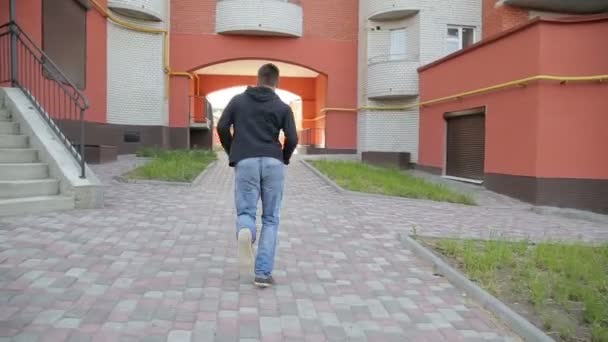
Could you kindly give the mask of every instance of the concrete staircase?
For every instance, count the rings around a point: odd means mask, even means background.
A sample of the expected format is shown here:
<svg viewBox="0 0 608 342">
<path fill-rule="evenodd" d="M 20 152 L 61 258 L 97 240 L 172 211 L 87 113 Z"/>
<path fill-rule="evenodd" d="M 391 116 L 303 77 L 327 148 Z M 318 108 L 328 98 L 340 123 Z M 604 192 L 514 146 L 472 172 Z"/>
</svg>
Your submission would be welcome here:
<svg viewBox="0 0 608 342">
<path fill-rule="evenodd" d="M 0 216 L 44 212 L 42 211 L 73 209 L 75 206 L 74 197 L 60 195 L 60 180 L 49 177 L 49 164 L 39 162 L 38 151 L 30 147 L 29 136 L 21 134 L 20 125 L 13 118 L 10 112 L 4 106 L 0 106 Z"/>
</svg>

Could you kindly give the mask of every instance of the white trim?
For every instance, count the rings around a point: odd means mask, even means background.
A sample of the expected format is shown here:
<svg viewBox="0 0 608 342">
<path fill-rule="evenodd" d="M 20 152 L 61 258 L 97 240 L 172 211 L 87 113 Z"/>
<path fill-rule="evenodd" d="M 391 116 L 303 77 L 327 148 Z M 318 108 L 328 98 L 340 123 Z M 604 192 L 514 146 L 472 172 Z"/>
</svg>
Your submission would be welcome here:
<svg viewBox="0 0 608 342">
<path fill-rule="evenodd" d="M 480 185 L 484 183 L 484 181 L 482 180 L 476 180 L 467 178 L 455 177 L 456 176 L 443 175 L 442 178 L 458 181 L 476 184 Z"/>
<path fill-rule="evenodd" d="M 473 40 L 471 45 L 476 43 L 477 41 L 477 27 L 473 26 L 461 25 L 456 25 L 448 24 L 445 31 L 445 37 L 446 49 L 447 47 L 447 42 L 448 42 L 450 37 L 449 37 L 448 33 L 449 29 L 457 29 L 458 31 L 458 41 L 459 47 L 457 50 L 453 51 L 446 51 L 450 54 L 463 49 L 466 48 L 462 45 L 464 45 L 463 34 L 463 29 L 471 29 L 473 34 Z"/>
</svg>

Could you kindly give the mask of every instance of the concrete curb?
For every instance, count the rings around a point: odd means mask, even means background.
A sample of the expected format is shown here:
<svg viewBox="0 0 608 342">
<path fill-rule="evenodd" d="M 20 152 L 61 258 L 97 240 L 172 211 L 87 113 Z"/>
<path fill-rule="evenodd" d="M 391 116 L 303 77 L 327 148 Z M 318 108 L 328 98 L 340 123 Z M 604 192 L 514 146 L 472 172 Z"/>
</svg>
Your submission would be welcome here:
<svg viewBox="0 0 608 342">
<path fill-rule="evenodd" d="M 524 341 L 545 342 L 555 342 L 552 338 L 532 324 L 523 317 L 512 310 L 498 299 L 482 289 L 444 261 L 439 257 L 409 236 L 404 234 L 399 234 L 400 240 L 409 249 L 420 257 L 432 263 L 436 271 L 447 279 L 455 286 L 467 293 L 467 295 L 504 322 L 510 329 L 521 337 Z"/>
<path fill-rule="evenodd" d="M 299 161 L 303 164 L 316 175 L 319 177 L 323 180 L 337 192 L 341 194 L 357 194 L 357 193 L 346 190 L 341 187 L 317 169 L 312 165 L 305 160 L 301 160 Z"/>
<path fill-rule="evenodd" d="M 122 183 L 135 184 L 158 185 L 178 186 L 189 187 L 193 187 L 199 185 L 210 170 L 216 166 L 218 162 L 217 159 L 211 163 L 191 182 L 180 182 L 162 181 L 152 180 L 134 179 L 130 179 L 122 175 L 120 176 L 115 176 L 114 179 Z"/>
</svg>

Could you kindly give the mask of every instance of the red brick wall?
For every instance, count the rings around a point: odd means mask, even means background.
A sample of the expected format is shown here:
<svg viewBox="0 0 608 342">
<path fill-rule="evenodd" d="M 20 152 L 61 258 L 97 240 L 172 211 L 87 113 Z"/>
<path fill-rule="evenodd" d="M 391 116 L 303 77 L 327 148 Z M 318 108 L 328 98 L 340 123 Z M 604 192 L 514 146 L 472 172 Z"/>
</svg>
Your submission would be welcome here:
<svg viewBox="0 0 608 342">
<path fill-rule="evenodd" d="M 171 17 L 171 32 L 177 33 L 198 34 L 213 34 L 215 29 L 215 10 L 217 0 L 182 0 L 178 1 L 171 1 L 171 7 L 170 11 Z"/>
<path fill-rule="evenodd" d="M 483 37 L 484 39 L 488 37 L 501 32 L 518 25 L 524 23 L 529 20 L 529 16 L 528 11 L 515 7 L 504 5 L 496 5 L 497 1 L 495 0 L 483 0 Z"/>
<path fill-rule="evenodd" d="M 304 37 L 338 40 L 357 41 L 358 12 L 357 1 L 351 0 L 301 0 L 304 14 Z M 182 0 L 171 2 L 171 29 L 173 33 L 196 34 L 215 34 L 215 12 L 217 0 Z"/>
<path fill-rule="evenodd" d="M 358 33 L 358 1 L 350 0 L 302 0 L 302 4 L 304 13 L 304 37 L 340 40 L 356 41 Z"/>
</svg>

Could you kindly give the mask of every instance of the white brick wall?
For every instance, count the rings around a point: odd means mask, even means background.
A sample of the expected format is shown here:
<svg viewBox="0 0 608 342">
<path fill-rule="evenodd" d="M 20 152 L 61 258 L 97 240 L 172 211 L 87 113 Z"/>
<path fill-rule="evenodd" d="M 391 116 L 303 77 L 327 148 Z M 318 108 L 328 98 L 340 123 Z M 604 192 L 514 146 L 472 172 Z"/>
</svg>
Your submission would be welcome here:
<svg viewBox="0 0 608 342">
<path fill-rule="evenodd" d="M 481 39 L 481 25 L 482 9 L 481 0 L 360 0 L 360 34 L 359 57 L 360 63 L 359 78 L 359 92 L 360 106 L 395 106 L 395 101 L 372 101 L 369 97 L 374 89 L 370 87 L 370 83 L 378 83 L 379 77 L 372 74 L 374 65 L 367 65 L 368 58 L 385 54 L 389 51 L 389 29 L 403 27 L 408 27 L 408 55 L 419 55 L 419 65 L 425 65 L 446 55 L 447 51 L 446 37 L 448 25 L 474 26 L 476 30 L 476 40 Z M 372 112 L 360 113 L 358 117 L 358 151 L 387 151 L 408 152 L 412 153 L 412 161 L 416 162 L 418 153 L 418 136 L 419 114 L 418 109 L 406 112 Z M 406 10 L 420 10 L 416 15 L 404 19 L 385 21 L 368 21 L 370 14 L 378 13 L 391 8 Z M 399 79 L 404 83 L 418 78 L 417 71 L 412 67 L 410 76 L 404 75 L 397 66 L 394 70 L 381 70 L 387 75 L 384 79 L 385 84 L 395 84 L 390 75 L 399 75 Z M 379 26 L 380 30 L 370 30 Z"/>
<path fill-rule="evenodd" d="M 418 10 L 425 7 L 430 5 L 427 3 L 435 2 L 435 0 L 370 0 L 362 0 L 364 1 L 368 1 L 367 11 L 366 12 L 367 18 L 374 15 L 387 13 L 396 10 Z"/>
<path fill-rule="evenodd" d="M 418 162 L 419 112 L 415 110 L 410 111 L 363 111 L 358 114 L 358 142 L 360 152 L 367 151 L 396 152 L 410 152 L 412 162 Z"/>
<path fill-rule="evenodd" d="M 124 28 L 108 21 L 107 47 L 108 61 L 107 71 L 108 79 L 107 93 L 108 97 L 107 105 L 108 123 L 136 125 L 168 125 L 168 100 L 166 96 L 165 74 L 163 68 L 163 34 L 143 33 Z M 148 24 L 152 27 L 164 27 L 164 23 Z M 136 22 L 141 25 L 147 22 Z"/>
<path fill-rule="evenodd" d="M 419 16 L 411 16 L 411 17 L 399 20 L 380 22 L 369 22 L 367 32 L 367 39 L 369 44 L 367 48 L 368 58 L 373 59 L 376 57 L 389 55 L 390 49 L 390 30 L 402 28 L 407 28 L 407 49 L 408 59 L 418 60 L 419 54 Z M 380 26 L 380 30 L 376 29 Z"/>
<path fill-rule="evenodd" d="M 221 0 L 217 2 L 216 13 L 216 33 L 240 33 L 270 35 L 284 35 L 301 37 L 303 30 L 303 14 L 302 7 L 292 3 L 274 0 Z M 199 20 L 208 20 L 208 18 L 202 18 Z"/>
<path fill-rule="evenodd" d="M 166 0 L 108 0 L 108 8 L 127 9 L 133 11 L 141 12 L 152 17 L 156 18 L 161 21 L 166 20 Z"/>
<path fill-rule="evenodd" d="M 372 98 L 395 96 L 418 96 L 418 79 L 417 70 L 419 63 L 415 61 L 399 61 L 390 61 L 368 64 L 367 91 L 367 97 Z"/>
<path fill-rule="evenodd" d="M 452 25 L 475 26 L 476 41 L 481 38 L 481 19 L 482 15 L 481 8 L 481 0 L 440 0 L 438 1 L 433 1 L 433 5 L 423 9 L 420 13 L 420 47 L 421 51 L 420 55 L 422 64 L 427 64 L 448 54 L 447 47 L 445 43 L 448 25 Z"/>
</svg>

